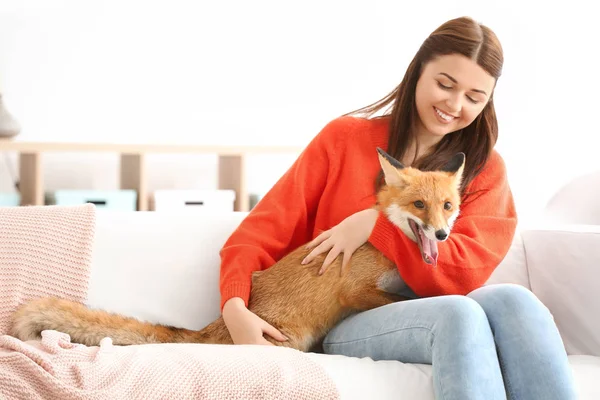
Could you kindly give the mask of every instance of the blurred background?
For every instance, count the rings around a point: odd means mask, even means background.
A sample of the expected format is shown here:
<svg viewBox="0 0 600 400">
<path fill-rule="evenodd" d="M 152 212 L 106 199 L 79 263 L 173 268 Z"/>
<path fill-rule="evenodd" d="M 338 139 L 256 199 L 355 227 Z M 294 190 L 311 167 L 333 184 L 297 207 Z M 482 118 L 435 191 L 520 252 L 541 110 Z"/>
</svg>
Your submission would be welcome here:
<svg viewBox="0 0 600 400">
<path fill-rule="evenodd" d="M 595 52 L 598 47 L 597 18 L 591 2 L 459 1 L 429 1 L 425 2 L 328 0 L 292 2 L 276 1 L 180 1 L 0 0 L 0 91 L 5 105 L 20 125 L 17 141 L 90 143 L 305 146 L 329 120 L 381 98 L 400 82 L 407 66 L 423 40 L 443 21 L 466 14 L 494 29 L 505 50 L 505 67 L 494 96 L 501 131 L 497 148 L 507 163 L 509 177 L 522 220 L 534 219 L 553 193 L 572 178 L 600 169 L 598 114 L 600 83 Z M 57 153 L 43 155 L 44 190 L 75 189 L 110 190 L 119 188 L 119 154 Z M 147 190 L 214 189 L 218 181 L 216 154 L 152 154 L 147 156 Z M 296 159 L 298 152 L 250 155 L 246 162 L 247 192 L 260 198 Z M 13 192 L 18 173 L 19 154 L 10 151 L 0 155 L 0 191 Z"/>
</svg>

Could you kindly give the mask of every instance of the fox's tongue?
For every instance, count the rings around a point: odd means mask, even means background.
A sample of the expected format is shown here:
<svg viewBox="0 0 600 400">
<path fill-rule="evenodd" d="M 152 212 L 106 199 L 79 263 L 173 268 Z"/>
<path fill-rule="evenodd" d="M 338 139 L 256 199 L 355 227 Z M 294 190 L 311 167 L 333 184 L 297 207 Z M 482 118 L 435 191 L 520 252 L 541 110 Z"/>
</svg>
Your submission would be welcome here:
<svg viewBox="0 0 600 400">
<path fill-rule="evenodd" d="M 423 257 L 427 259 L 424 260 L 434 266 L 437 266 L 438 252 L 437 242 L 430 239 L 426 237 L 422 229 L 418 226 L 418 231 L 422 245 L 422 249 Z"/>
</svg>

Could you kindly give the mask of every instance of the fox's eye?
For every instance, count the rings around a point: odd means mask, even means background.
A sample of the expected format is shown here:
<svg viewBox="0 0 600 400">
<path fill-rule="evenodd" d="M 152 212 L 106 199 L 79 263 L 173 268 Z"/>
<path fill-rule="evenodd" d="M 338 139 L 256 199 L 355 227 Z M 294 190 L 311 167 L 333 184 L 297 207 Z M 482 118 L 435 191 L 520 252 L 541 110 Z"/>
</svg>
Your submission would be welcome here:
<svg viewBox="0 0 600 400">
<path fill-rule="evenodd" d="M 444 205 L 444 209 L 447 210 L 451 210 L 452 208 L 452 204 L 450 202 L 446 202 Z"/>
<path fill-rule="evenodd" d="M 423 202 L 421 201 L 415 201 L 414 204 L 415 207 L 419 209 L 423 209 L 425 207 Z"/>
</svg>

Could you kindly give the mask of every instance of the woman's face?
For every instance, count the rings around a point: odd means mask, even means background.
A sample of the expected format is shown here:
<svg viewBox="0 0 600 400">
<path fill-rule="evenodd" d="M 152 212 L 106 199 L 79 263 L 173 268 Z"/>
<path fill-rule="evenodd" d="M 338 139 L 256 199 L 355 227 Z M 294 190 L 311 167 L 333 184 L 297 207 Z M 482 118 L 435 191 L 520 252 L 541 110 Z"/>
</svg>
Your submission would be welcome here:
<svg viewBox="0 0 600 400">
<path fill-rule="evenodd" d="M 417 129 L 417 135 L 424 139 L 424 135 L 429 136 L 428 141 L 437 141 L 447 134 L 464 128 L 473 122 L 487 104 L 495 85 L 495 79 L 475 62 L 469 58 L 456 54 L 439 56 L 424 66 L 416 87 L 416 106 L 419 118 Z"/>
</svg>

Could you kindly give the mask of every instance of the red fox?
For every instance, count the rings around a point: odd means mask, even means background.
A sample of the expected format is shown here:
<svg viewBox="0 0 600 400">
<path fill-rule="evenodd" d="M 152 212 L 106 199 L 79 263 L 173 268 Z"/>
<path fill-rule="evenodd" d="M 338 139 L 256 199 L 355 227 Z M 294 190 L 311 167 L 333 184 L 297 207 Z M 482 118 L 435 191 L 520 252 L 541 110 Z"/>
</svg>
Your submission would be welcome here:
<svg viewBox="0 0 600 400">
<path fill-rule="evenodd" d="M 300 246 L 269 268 L 253 274 L 249 309 L 284 334 L 290 340 L 282 342 L 266 337 L 272 343 L 306 352 L 318 346 L 330 329 L 351 313 L 367 310 L 407 299 L 395 293 L 402 282 L 395 264 L 367 242 L 354 252 L 345 273 L 341 274 L 341 256 L 321 275 L 317 274 L 326 254 L 321 255 L 307 265 L 300 264 L 310 251 L 304 246 Z M 437 259 L 437 242 L 447 239 L 460 208 L 460 186 L 465 160 L 465 153 L 457 153 L 441 170 L 424 172 L 414 168 L 404 166 L 381 149 L 377 148 L 385 183 L 377 194 L 376 209 L 380 210 L 396 225 L 417 244 L 426 263 L 435 266 Z M 191 343 L 234 344 L 221 316 L 199 331 L 150 323 L 100 310 L 93 310 L 79 303 L 57 298 L 38 298 L 22 305 L 15 314 L 10 334 L 22 340 L 38 339 L 42 330 L 56 330 L 70 335 L 73 342 L 91 346 L 99 345 L 101 338 L 110 337 L 115 345 L 129 345 L 151 343 Z"/>
</svg>

